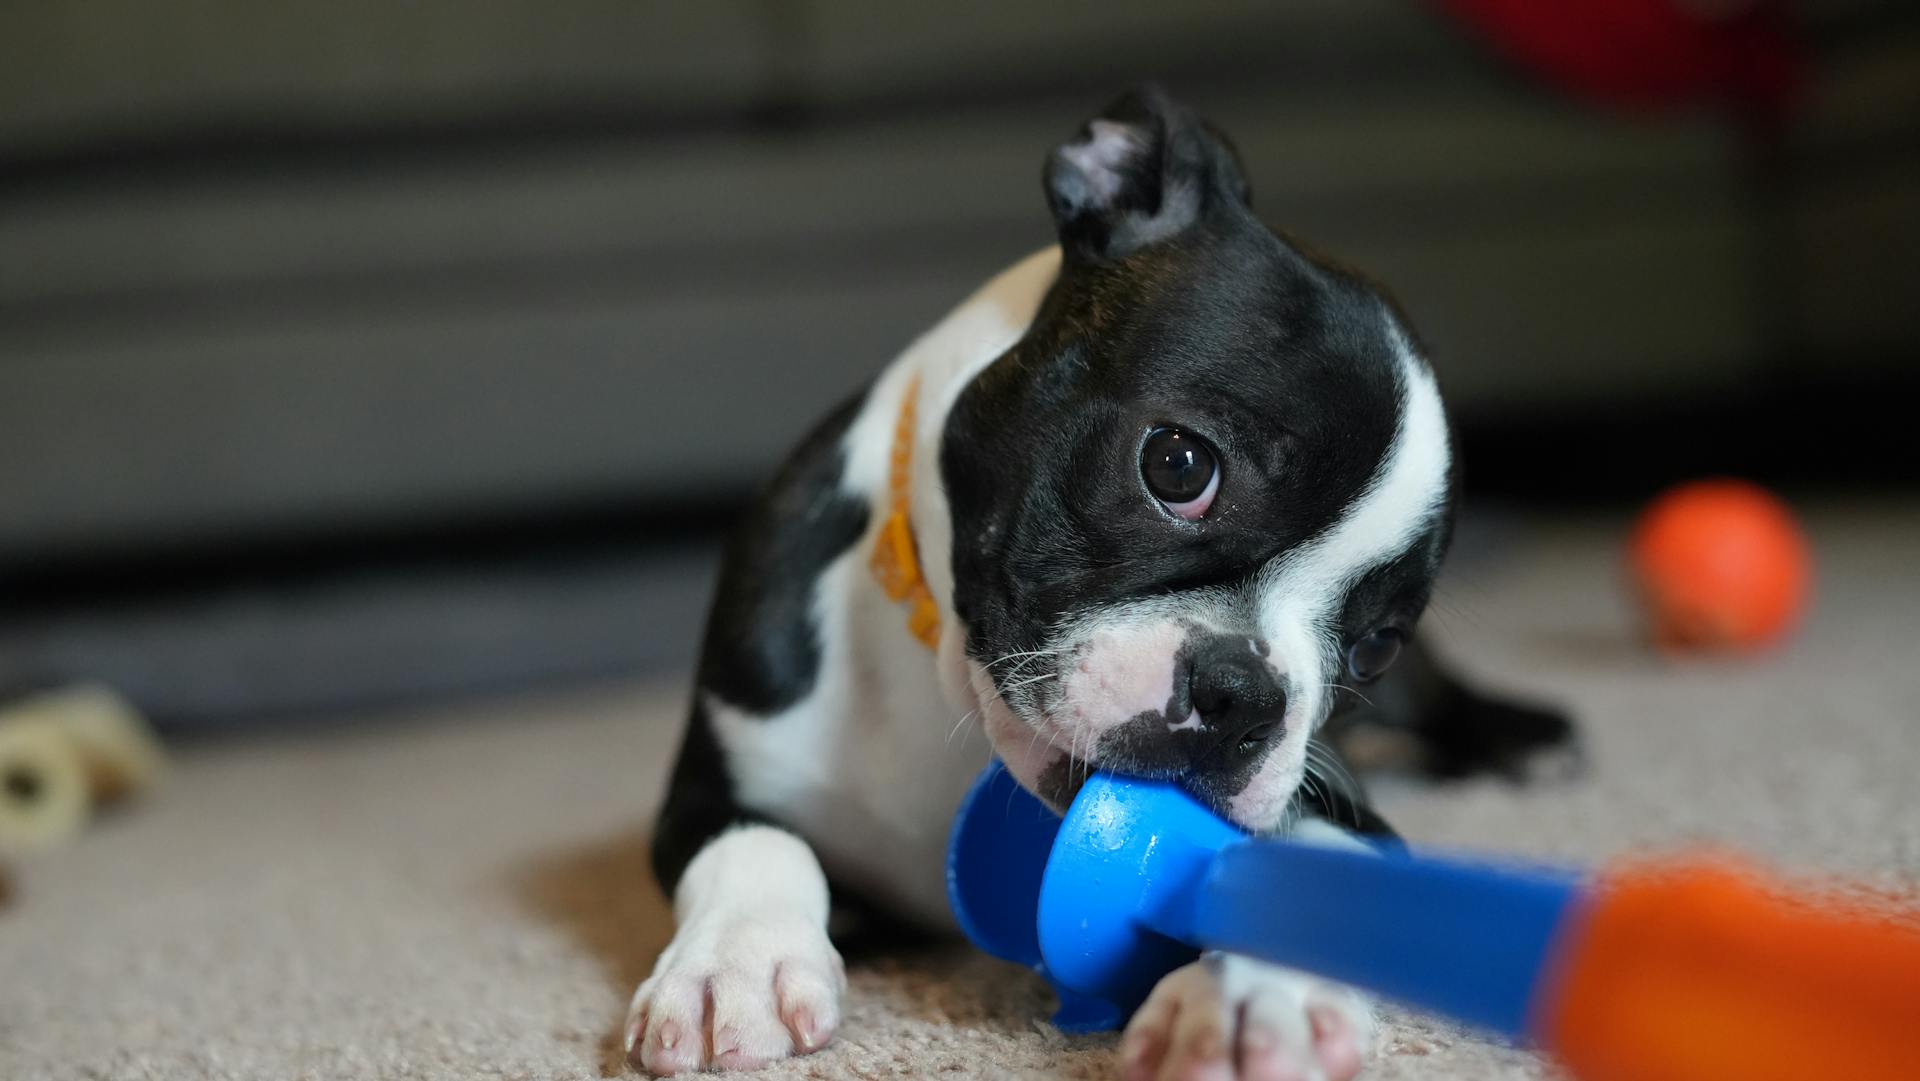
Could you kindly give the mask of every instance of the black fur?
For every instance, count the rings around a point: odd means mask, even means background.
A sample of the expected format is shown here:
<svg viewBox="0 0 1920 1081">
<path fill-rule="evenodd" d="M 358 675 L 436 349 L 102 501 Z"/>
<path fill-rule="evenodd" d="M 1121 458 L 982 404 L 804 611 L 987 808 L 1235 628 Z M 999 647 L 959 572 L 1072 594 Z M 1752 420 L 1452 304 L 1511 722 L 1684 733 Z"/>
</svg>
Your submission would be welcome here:
<svg viewBox="0 0 1920 1081">
<path fill-rule="evenodd" d="M 741 805 L 736 799 L 723 748 L 719 745 L 706 709 L 697 693 L 652 840 L 651 854 L 653 871 L 663 890 L 671 896 L 688 864 L 710 839 L 734 825 L 764 820 L 760 815 Z"/>
<path fill-rule="evenodd" d="M 1564 713 L 1542 706 L 1504 700 L 1484 695 L 1450 672 L 1423 641 L 1412 641 L 1392 671 L 1379 683 L 1347 697 L 1322 736 L 1331 746 L 1342 749 L 1361 771 L 1391 769 L 1445 780 L 1490 774 L 1518 781 L 1530 778 L 1545 752 L 1558 752 L 1565 770 L 1583 770 L 1585 762 L 1575 725 Z"/>
<path fill-rule="evenodd" d="M 1208 585 L 1229 584 L 1324 529 L 1371 476 L 1394 435 L 1400 390 L 1395 356 L 1381 328 L 1379 303 L 1352 281 L 1317 266 L 1250 221 L 1210 237 L 1182 237 L 1140 253 L 1122 266 L 1064 272 L 1044 305 L 1035 331 L 961 393 L 943 435 L 942 469 L 955 522 L 970 531 L 955 543 L 956 607 L 975 636 L 970 652 L 981 658 L 1034 647 L 1033 629 L 1100 604 Z M 1214 448 L 1223 472 L 1222 499 L 1201 523 L 1173 519 L 1146 492 L 1136 463 L 1148 432 L 1165 424 L 1196 432 Z"/>
<path fill-rule="evenodd" d="M 653 863 L 659 881 L 670 893 L 690 860 L 711 837 L 732 825 L 760 818 L 734 798 L 732 779 L 702 701 L 710 693 L 729 704 L 763 716 L 777 712 L 806 697 L 818 675 L 819 643 L 811 606 L 815 583 L 825 568 L 862 538 L 872 511 L 865 501 L 842 492 L 842 440 L 866 396 L 864 390 L 829 414 L 806 438 L 753 505 L 727 547 L 701 649 L 689 722 L 654 838 Z"/>
<path fill-rule="evenodd" d="M 1303 788 L 1297 797 L 1302 811 L 1359 834 L 1385 840 L 1398 840 L 1399 834 L 1368 802 L 1365 793 L 1351 773 L 1341 775 L 1319 776 Z M 1334 753 L 1324 747 L 1322 753 Z"/>
<path fill-rule="evenodd" d="M 864 390 L 837 408 L 803 441 L 751 508 L 728 547 L 703 643 L 696 685 L 743 709 L 766 715 L 793 705 L 809 692 L 818 673 L 819 645 L 810 607 L 818 574 L 860 539 L 867 527 L 871 510 L 865 501 L 842 492 L 842 441 L 867 394 Z"/>
</svg>

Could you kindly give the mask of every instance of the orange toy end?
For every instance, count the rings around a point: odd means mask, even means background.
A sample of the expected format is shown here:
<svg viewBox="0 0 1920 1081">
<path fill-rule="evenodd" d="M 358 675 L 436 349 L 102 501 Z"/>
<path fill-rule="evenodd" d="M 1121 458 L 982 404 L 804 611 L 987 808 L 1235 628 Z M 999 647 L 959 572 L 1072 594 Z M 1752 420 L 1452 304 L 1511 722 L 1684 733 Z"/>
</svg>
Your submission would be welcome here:
<svg viewBox="0 0 1920 1081">
<path fill-rule="evenodd" d="M 1571 924 L 1537 1028 L 1544 1043 L 1581 1081 L 1795 1081 L 1825 1077 L 1864 1081 L 1910 1081 L 1920 1075 L 1920 930 L 1913 913 L 1787 890 L 1731 863 L 1693 862 L 1630 867 L 1603 876 L 1591 899 Z"/>
<path fill-rule="evenodd" d="M 1799 523 L 1781 499 L 1757 485 L 1737 480 L 1710 480 L 1684 484 L 1658 496 L 1637 521 L 1629 547 L 1630 563 L 1658 645 L 1673 650 L 1755 649 L 1777 642 L 1793 628 L 1805 605 L 1811 584 L 1811 551 Z"/>
</svg>

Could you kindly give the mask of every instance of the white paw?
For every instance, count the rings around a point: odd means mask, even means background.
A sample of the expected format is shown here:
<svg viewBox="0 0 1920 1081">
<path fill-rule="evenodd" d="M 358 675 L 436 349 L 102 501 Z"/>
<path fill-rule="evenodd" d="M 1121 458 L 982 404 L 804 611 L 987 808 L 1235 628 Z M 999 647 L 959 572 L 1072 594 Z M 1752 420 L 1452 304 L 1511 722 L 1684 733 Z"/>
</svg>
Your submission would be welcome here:
<svg viewBox="0 0 1920 1081">
<path fill-rule="evenodd" d="M 1120 1050 L 1127 1081 L 1230 1081 L 1349 1081 L 1357 1075 L 1373 1041 L 1373 1019 L 1366 1001 L 1352 990 L 1298 973 L 1241 957 L 1215 953 L 1164 976 L 1129 1023 Z"/>
<path fill-rule="evenodd" d="M 629 1063 L 657 1076 L 707 1069 L 754 1069 L 792 1054 L 807 1054 L 827 1044 L 837 1027 L 846 974 L 840 957 L 817 922 L 801 917 L 745 916 L 718 913 L 685 923 L 632 998 L 624 1033 Z"/>
</svg>

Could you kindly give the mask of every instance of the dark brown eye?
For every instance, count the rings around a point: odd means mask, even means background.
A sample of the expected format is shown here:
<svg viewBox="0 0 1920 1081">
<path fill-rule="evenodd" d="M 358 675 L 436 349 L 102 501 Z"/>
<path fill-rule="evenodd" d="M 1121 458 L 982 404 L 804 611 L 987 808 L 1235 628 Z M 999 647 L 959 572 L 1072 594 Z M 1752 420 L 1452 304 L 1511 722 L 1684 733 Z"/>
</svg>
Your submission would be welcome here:
<svg viewBox="0 0 1920 1081">
<path fill-rule="evenodd" d="M 1357 681 L 1365 683 L 1378 679 L 1396 660 L 1402 649 L 1404 638 L 1400 631 L 1389 629 L 1383 629 L 1372 633 L 1353 643 L 1348 649 L 1347 666 L 1350 673 Z"/>
<path fill-rule="evenodd" d="M 1175 513 L 1185 518 L 1196 519 L 1204 514 L 1218 488 L 1218 465 L 1211 449 L 1199 438 L 1176 428 L 1159 428 L 1149 434 L 1142 455 L 1142 470 L 1145 481 L 1152 494 Z"/>
</svg>

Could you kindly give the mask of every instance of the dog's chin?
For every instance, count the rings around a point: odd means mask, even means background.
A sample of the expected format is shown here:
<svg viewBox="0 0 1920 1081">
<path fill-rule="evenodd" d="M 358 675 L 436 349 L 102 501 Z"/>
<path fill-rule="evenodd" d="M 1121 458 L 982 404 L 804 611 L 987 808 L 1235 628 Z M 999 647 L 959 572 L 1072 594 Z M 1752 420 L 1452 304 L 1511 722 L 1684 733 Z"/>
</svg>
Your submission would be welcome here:
<svg viewBox="0 0 1920 1081">
<path fill-rule="evenodd" d="M 1015 714 L 997 696 L 981 704 L 982 727 L 996 757 L 1021 786 L 1058 813 L 1064 813 L 1092 771 L 1101 767 L 1069 754 L 1068 749 L 1055 741 L 1047 726 L 1034 724 Z"/>
</svg>

